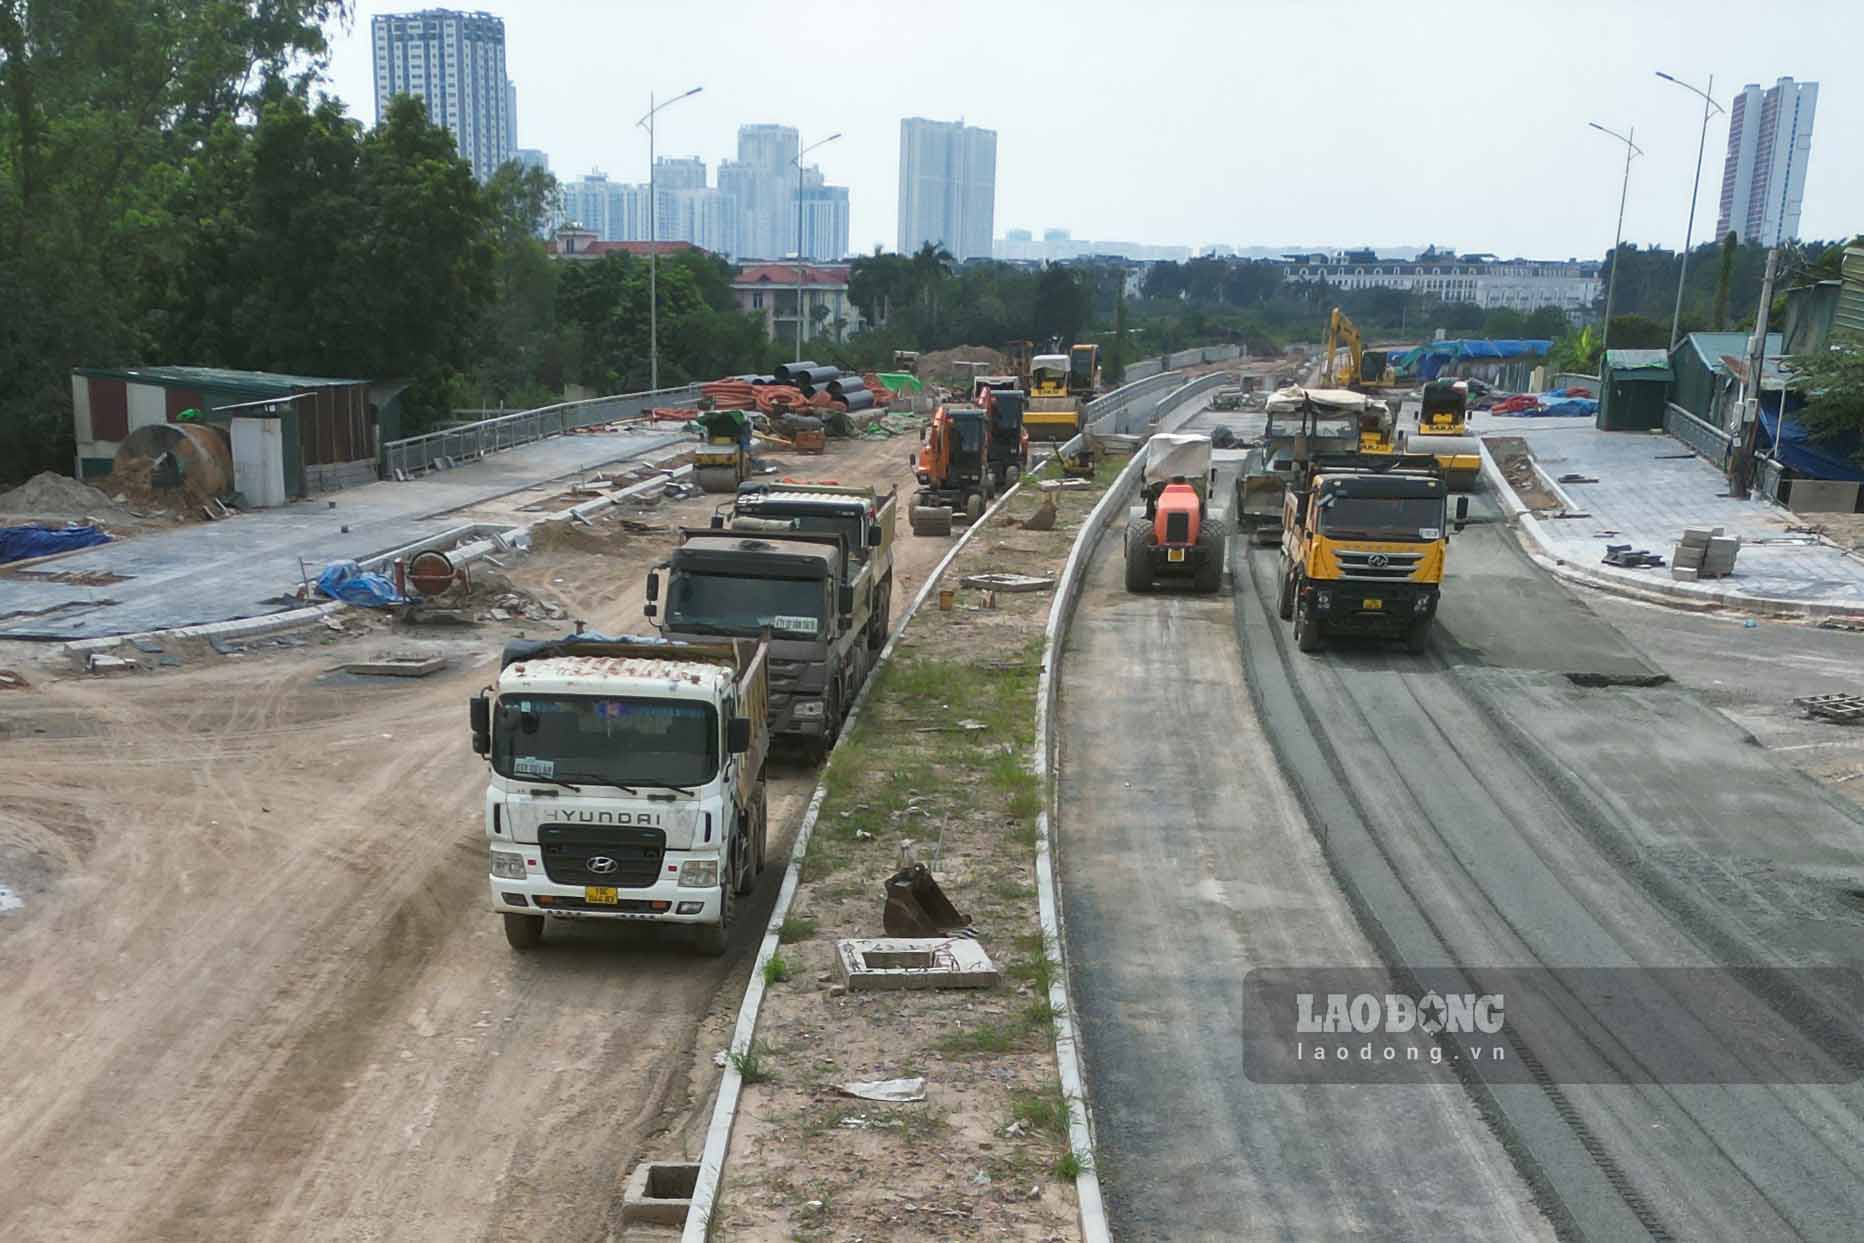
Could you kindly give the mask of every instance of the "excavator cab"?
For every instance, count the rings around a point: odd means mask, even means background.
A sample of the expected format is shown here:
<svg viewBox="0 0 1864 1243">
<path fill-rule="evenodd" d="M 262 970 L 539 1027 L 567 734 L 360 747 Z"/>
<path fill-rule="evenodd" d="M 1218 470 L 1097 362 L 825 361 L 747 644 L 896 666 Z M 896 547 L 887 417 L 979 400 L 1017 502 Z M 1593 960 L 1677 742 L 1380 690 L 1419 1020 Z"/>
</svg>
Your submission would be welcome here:
<svg viewBox="0 0 1864 1243">
<path fill-rule="evenodd" d="M 994 494 L 989 472 L 990 431 L 985 409 L 974 405 L 947 405 L 936 408 L 924 442 L 913 461 L 919 485 L 909 516 L 914 534 L 950 534 L 955 511 L 962 510 L 973 520 L 980 516 L 987 500 Z"/>
</svg>

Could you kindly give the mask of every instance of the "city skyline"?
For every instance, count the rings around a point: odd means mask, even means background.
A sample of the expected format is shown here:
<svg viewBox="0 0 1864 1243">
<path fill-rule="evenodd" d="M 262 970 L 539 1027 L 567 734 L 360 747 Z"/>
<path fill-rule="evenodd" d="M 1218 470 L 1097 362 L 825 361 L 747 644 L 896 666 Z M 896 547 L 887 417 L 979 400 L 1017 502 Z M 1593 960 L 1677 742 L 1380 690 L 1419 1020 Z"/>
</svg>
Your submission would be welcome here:
<svg viewBox="0 0 1864 1243">
<path fill-rule="evenodd" d="M 452 132 L 457 148 L 480 181 L 487 180 L 498 167 L 516 157 L 515 124 L 516 86 L 506 72 L 506 34 L 503 20 L 488 13 L 430 9 L 377 15 L 370 22 L 375 120 L 379 124 L 393 96 L 405 94 L 423 99 L 430 119 Z"/>
<path fill-rule="evenodd" d="M 1654 75 L 1659 68 L 1702 86 L 1713 73 L 1719 103 L 1731 105 L 1731 86 L 1785 74 L 1822 83 L 1819 125 L 1830 151 L 1808 169 L 1800 236 L 1849 237 L 1864 201 L 1864 164 L 1836 157 L 1833 137 L 1864 125 L 1864 92 L 1846 89 L 1845 41 L 1805 39 L 1799 32 L 1833 26 L 1849 10 L 1827 0 L 1783 0 L 1778 21 L 1745 24 L 1740 40 L 1724 38 L 1725 19 L 1676 2 L 1612 12 L 1615 38 L 1562 69 L 1569 91 L 1495 90 L 1475 64 L 1456 71 L 1453 88 L 1482 102 L 1452 143 L 1439 143 L 1448 90 L 1388 80 L 1386 51 L 1373 42 L 1332 49 L 1328 105 L 1305 112 L 1299 125 L 1235 132 L 1236 109 L 1298 95 L 1310 86 L 1311 66 L 1300 57 L 1266 58 L 1241 79 L 1186 71 L 1175 57 L 1123 59 L 1119 91 L 1083 90 L 1073 66 L 1105 57 L 1104 26 L 1125 18 L 1109 5 L 1053 30 L 1054 47 L 1036 60 L 965 35 L 1002 20 L 1000 6 L 953 0 L 947 17 L 904 43 L 882 9 L 805 10 L 803 16 L 830 23 L 847 62 L 886 67 L 891 85 L 883 105 L 851 106 L 834 91 L 798 92 L 773 109 L 767 87 L 722 69 L 669 69 L 654 49 L 704 45 L 711 65 L 747 64 L 795 37 L 797 15 L 706 0 L 691 6 L 615 11 L 559 0 L 475 0 L 507 23 L 508 75 L 520 88 L 519 142 L 546 151 L 558 172 L 606 168 L 617 179 L 646 180 L 647 141 L 632 124 L 649 103 L 701 84 L 706 90 L 660 116 L 660 151 L 727 155 L 738 122 L 777 114 L 809 140 L 842 130 L 844 139 L 817 153 L 830 180 L 850 187 L 851 250 L 897 246 L 898 126 L 901 116 L 961 117 L 999 132 L 996 216 L 1001 223 L 1063 221 L 1080 237 L 1134 239 L 1151 245 L 1268 238 L 1346 245 L 1373 233 L 1378 239 L 1463 238 L 1502 253 L 1555 256 L 1604 254 L 1613 238 L 1624 153 L 1585 125 L 1590 119 L 1623 131 L 1634 124 L 1645 155 L 1634 162 L 1623 236 L 1640 245 L 1682 245 L 1702 120 L 1701 104 Z M 1218 7 L 1165 1 L 1156 20 L 1197 47 L 1284 45 L 1312 34 L 1309 19 L 1289 5 Z M 369 119 L 369 14 L 410 6 L 357 0 L 349 27 L 331 30 L 330 87 Z M 1281 178 L 1341 168 L 1375 131 L 1398 150 L 1430 151 L 1422 163 L 1354 164 L 1366 177 L 1363 195 L 1317 196 L 1288 192 Z M 1441 19 L 1483 28 L 1499 46 L 1534 45 L 1546 32 L 1517 13 L 1453 1 Z M 1714 228 L 1726 118 L 1711 121 L 1696 237 Z M 1152 178 L 1105 175 L 1118 152 L 1134 152 L 1142 168 L 1178 169 L 1189 179 L 1172 194 L 1158 194 Z M 1425 193 L 1428 185 L 1481 188 L 1481 195 Z M 967 84 L 980 73 L 995 85 L 981 96 Z M 1379 204 L 1377 221 L 1363 221 L 1368 195 Z"/>
<path fill-rule="evenodd" d="M 993 255 L 997 148 L 997 132 L 958 121 L 939 121 L 921 117 L 903 117 L 900 121 L 899 192 L 896 238 L 899 253 L 911 254 L 927 243 L 943 248 L 959 261 Z"/>
</svg>

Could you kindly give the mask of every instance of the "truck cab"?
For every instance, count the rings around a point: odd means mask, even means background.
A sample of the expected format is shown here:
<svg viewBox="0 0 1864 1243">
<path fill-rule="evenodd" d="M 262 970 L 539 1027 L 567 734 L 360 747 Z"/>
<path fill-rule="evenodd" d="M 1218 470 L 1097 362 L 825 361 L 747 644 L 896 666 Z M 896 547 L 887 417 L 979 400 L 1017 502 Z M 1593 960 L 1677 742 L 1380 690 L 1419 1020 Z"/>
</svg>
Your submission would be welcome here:
<svg viewBox="0 0 1864 1243">
<path fill-rule="evenodd" d="M 1284 498 L 1282 577 L 1278 609 L 1283 619 L 1293 621 L 1297 646 L 1304 651 L 1317 651 L 1327 635 L 1366 635 L 1402 639 L 1412 652 L 1425 650 L 1438 604 L 1450 533 L 1463 527 L 1469 500 L 1459 496 L 1453 516 L 1448 506 L 1448 489 L 1434 458 L 1429 455 L 1363 454 L 1320 455 Z"/>
<path fill-rule="evenodd" d="M 840 536 L 849 552 L 844 565 L 844 582 L 855 594 L 852 628 L 864 634 L 870 651 L 879 652 L 890 632 L 897 488 L 882 494 L 873 488 L 785 480 L 779 483 L 752 482 L 741 485 L 730 505 L 721 507 L 713 516 L 712 528 L 780 535 L 786 532 Z"/>
<path fill-rule="evenodd" d="M 748 894 L 765 863 L 766 647 L 756 640 L 686 643 L 577 634 L 562 639 L 508 644 L 495 686 L 470 701 L 474 749 L 491 768 L 483 806 L 491 901 L 514 948 L 533 949 L 543 937 L 546 918 L 642 921 L 692 926 L 707 954 L 723 954 L 738 898 Z"/>
<path fill-rule="evenodd" d="M 843 582 L 848 552 L 840 534 L 814 534 L 798 530 L 766 534 L 700 529 L 684 531 L 670 558 L 649 572 L 645 613 L 670 638 L 694 641 L 767 636 L 769 647 L 768 719 L 772 736 L 798 740 L 821 757 L 831 746 L 870 664 L 866 636 L 855 625 L 856 590 Z M 666 574 L 665 614 L 661 617 L 661 574 Z"/>
</svg>

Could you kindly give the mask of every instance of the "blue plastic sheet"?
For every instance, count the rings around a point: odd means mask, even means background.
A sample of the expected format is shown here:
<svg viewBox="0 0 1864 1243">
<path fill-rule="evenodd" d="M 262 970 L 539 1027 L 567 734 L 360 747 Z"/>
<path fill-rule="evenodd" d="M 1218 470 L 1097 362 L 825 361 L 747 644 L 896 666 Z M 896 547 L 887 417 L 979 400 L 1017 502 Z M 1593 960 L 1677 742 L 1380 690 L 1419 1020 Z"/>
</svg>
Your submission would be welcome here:
<svg viewBox="0 0 1864 1243">
<path fill-rule="evenodd" d="M 1819 441 L 1812 439 L 1807 430 L 1794 416 L 1790 408 L 1786 419 L 1784 440 L 1779 445 L 1778 456 L 1782 463 L 1802 476 L 1823 480 L 1864 482 L 1864 465 L 1854 456 L 1864 449 L 1864 444 L 1856 434 Z M 1767 394 L 1759 414 L 1761 425 L 1758 443 L 1772 453 L 1776 433 L 1778 394 Z"/>
<path fill-rule="evenodd" d="M 317 580 L 317 590 L 327 597 L 363 607 L 387 607 L 408 602 L 407 598 L 397 591 L 393 581 L 382 574 L 363 571 L 356 561 L 336 561 L 326 566 Z"/>
<path fill-rule="evenodd" d="M 0 527 L 0 564 L 61 553 L 110 542 L 111 537 L 95 525 L 74 525 L 61 528 L 49 528 L 30 526 Z"/>
</svg>

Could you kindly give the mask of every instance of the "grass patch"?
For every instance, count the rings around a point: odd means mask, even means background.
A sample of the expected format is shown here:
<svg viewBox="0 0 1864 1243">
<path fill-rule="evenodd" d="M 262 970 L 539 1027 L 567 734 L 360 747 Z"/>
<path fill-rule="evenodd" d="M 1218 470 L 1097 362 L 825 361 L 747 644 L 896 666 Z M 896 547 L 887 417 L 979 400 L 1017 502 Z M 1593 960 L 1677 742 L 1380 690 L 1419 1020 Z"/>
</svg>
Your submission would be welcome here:
<svg viewBox="0 0 1864 1243">
<path fill-rule="evenodd" d="M 1012 978 L 1030 985 L 1036 992 L 1045 997 L 1053 981 L 1053 964 L 1047 953 L 1045 941 L 1040 932 L 1020 935 L 1016 941 L 1018 954 L 1005 968 Z"/>
<path fill-rule="evenodd" d="M 773 953 L 771 957 L 765 961 L 762 972 L 764 982 L 767 988 L 786 981 L 790 978 L 790 966 L 780 953 Z"/>
<path fill-rule="evenodd" d="M 792 914 L 785 918 L 779 928 L 779 943 L 786 944 L 811 939 L 817 931 L 817 921 L 813 916 Z"/>
<path fill-rule="evenodd" d="M 1070 1118 L 1069 1105 L 1059 1083 L 1044 1091 L 1020 1091 L 1013 1093 L 1011 1104 L 1012 1121 L 1022 1121 L 1033 1133 L 1064 1143 L 1068 1142 Z"/>
<path fill-rule="evenodd" d="M 1057 1159 L 1052 1168 L 1054 1179 L 1065 1182 L 1075 1182 L 1083 1172 L 1084 1166 L 1077 1154 L 1070 1148 Z"/>
<path fill-rule="evenodd" d="M 770 1081 L 776 1075 L 770 1060 L 772 1049 L 763 1041 L 754 1041 L 746 1051 L 730 1053 L 729 1061 L 746 1084 L 756 1084 Z"/>
<path fill-rule="evenodd" d="M 942 1036 L 937 1043 L 938 1050 L 945 1055 L 957 1057 L 1008 1053 L 1022 1049 L 1028 1044 L 1029 1031 L 1023 1023 L 988 1023 Z"/>
</svg>

